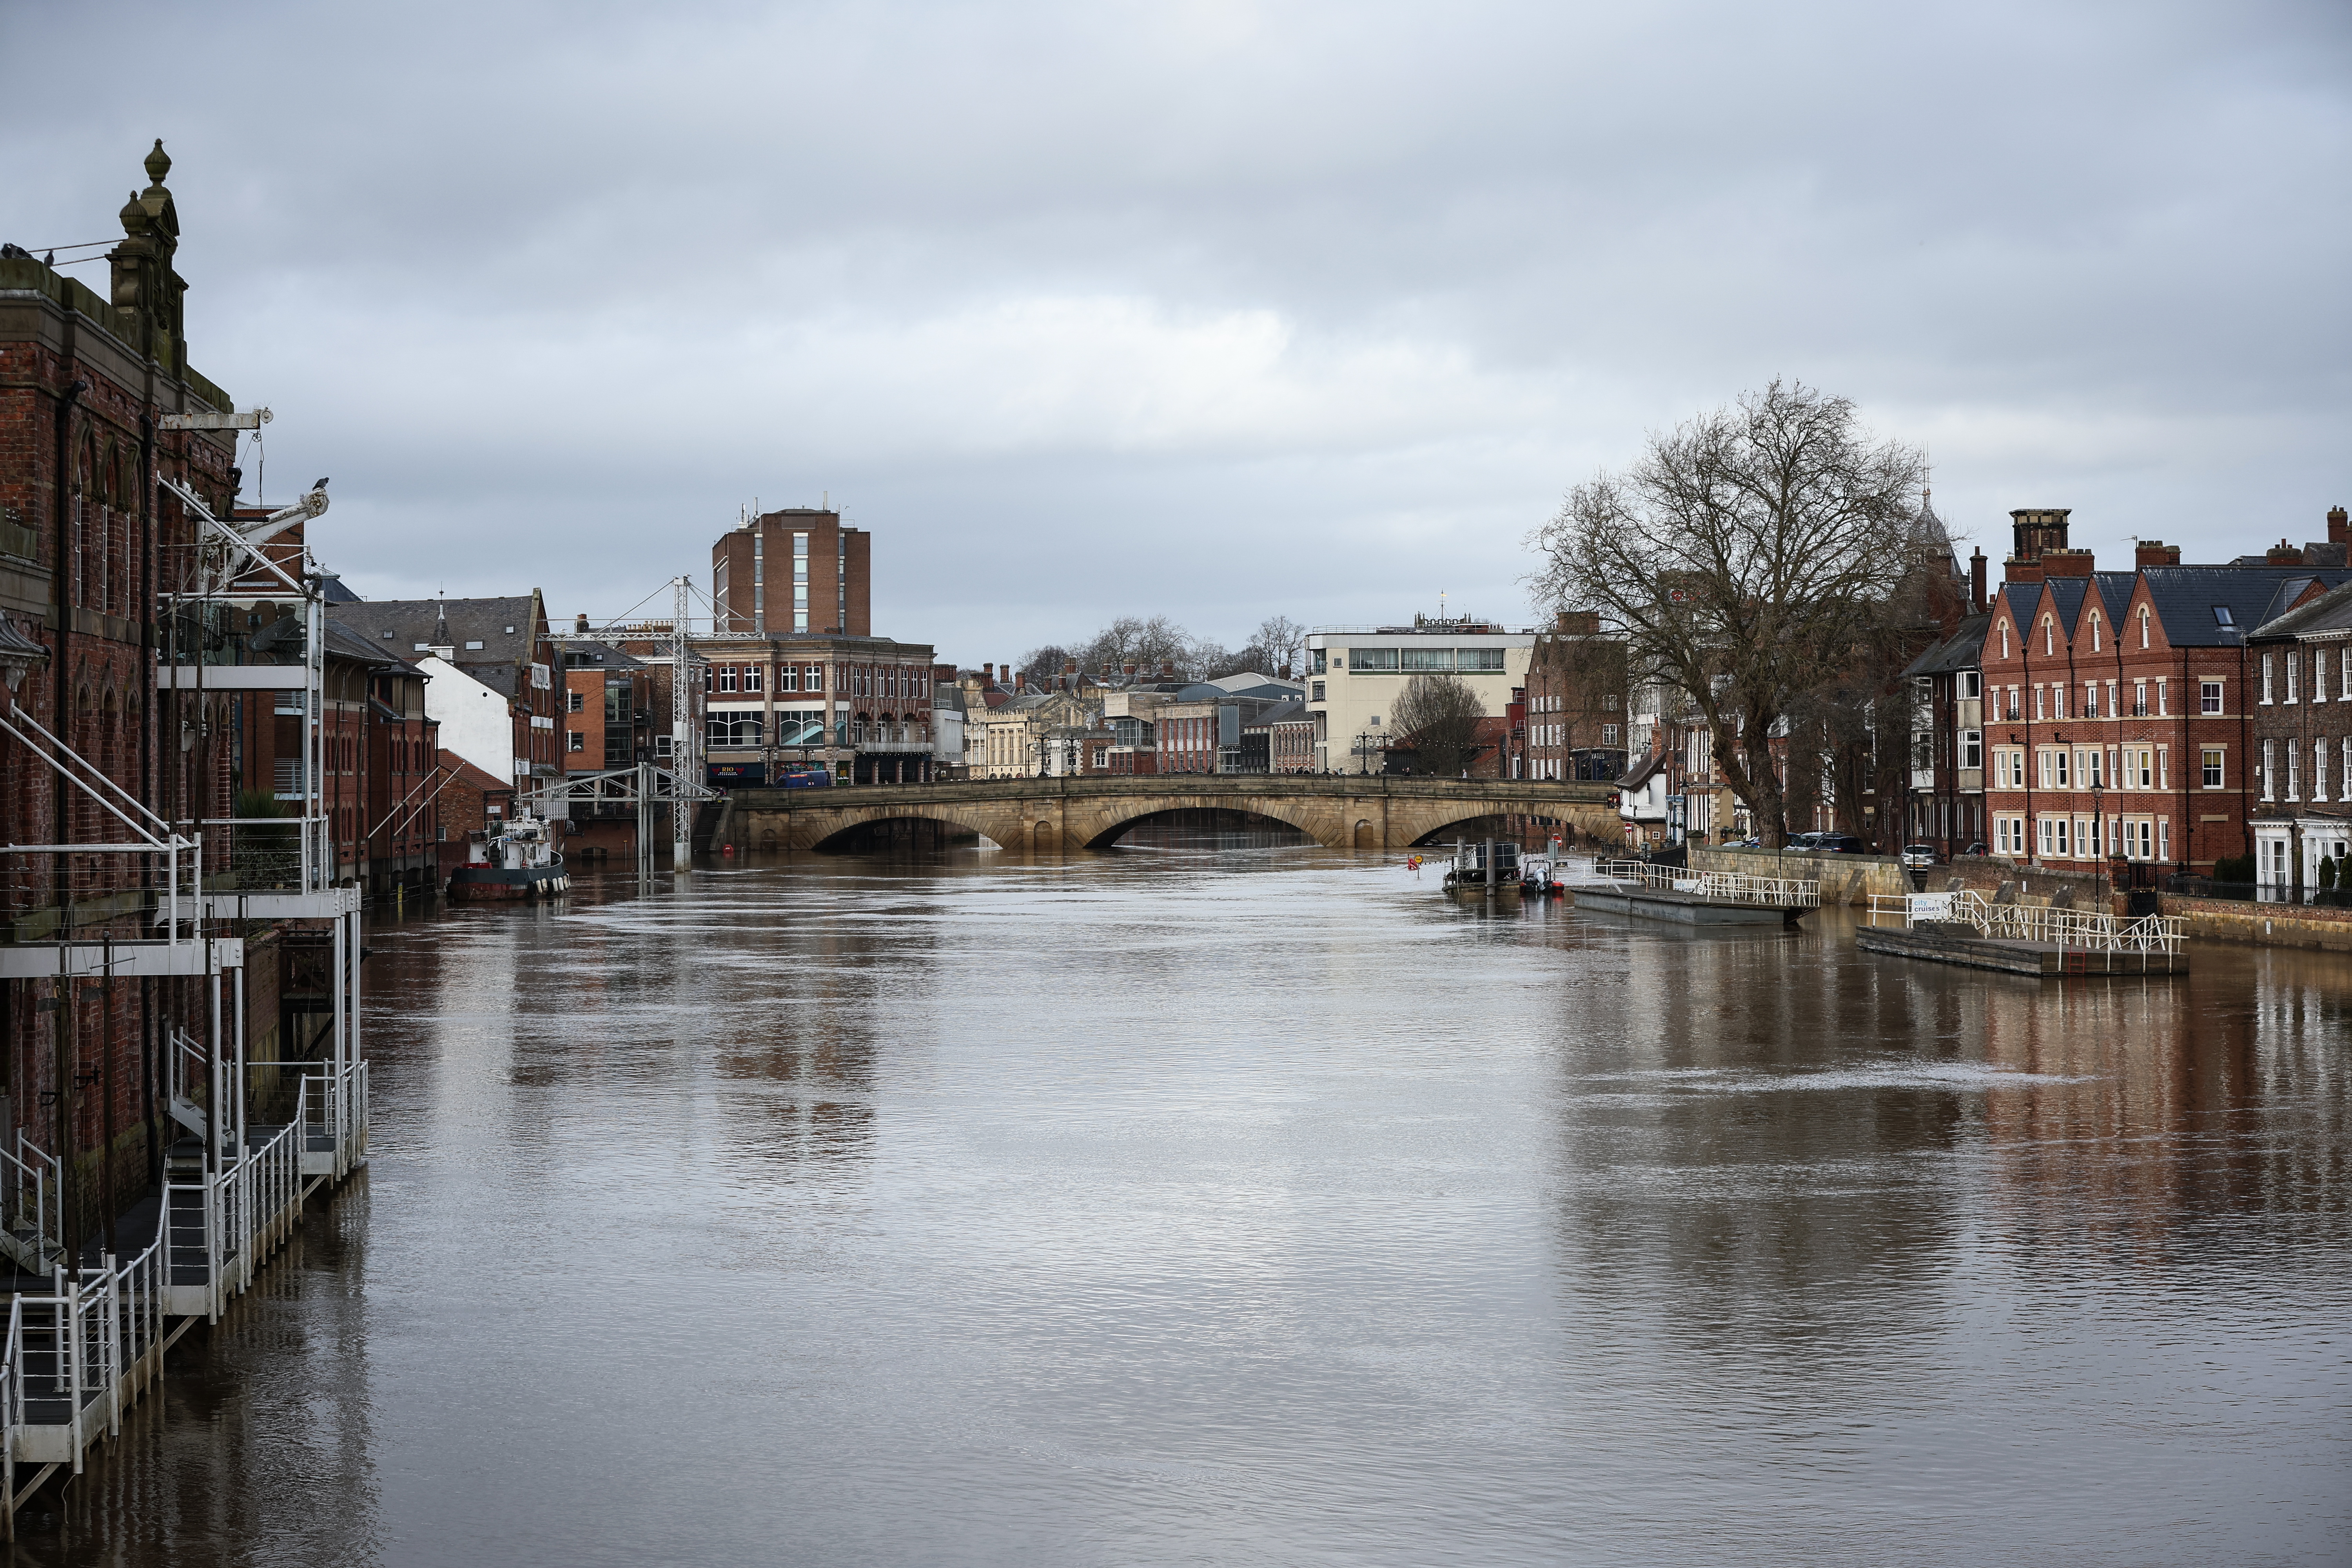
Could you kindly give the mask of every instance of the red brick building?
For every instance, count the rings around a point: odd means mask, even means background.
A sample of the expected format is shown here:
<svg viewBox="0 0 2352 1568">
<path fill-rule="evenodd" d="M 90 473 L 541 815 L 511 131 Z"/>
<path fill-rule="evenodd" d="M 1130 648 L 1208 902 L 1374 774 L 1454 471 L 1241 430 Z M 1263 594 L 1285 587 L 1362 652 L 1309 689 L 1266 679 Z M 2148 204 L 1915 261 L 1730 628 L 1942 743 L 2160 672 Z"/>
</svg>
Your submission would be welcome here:
<svg viewBox="0 0 2352 1568">
<path fill-rule="evenodd" d="M 2215 860 L 2250 852 L 2249 813 L 2257 796 L 2251 714 L 2261 699 L 2259 673 L 2244 640 L 2256 626 L 2351 578 L 2346 568 L 2284 564 L 2179 566 L 2177 549 L 2147 542 L 2133 572 L 2096 572 L 2091 552 L 2067 548 L 2065 510 L 2014 512 L 2015 547 L 1992 605 L 1981 654 L 1986 813 L 1993 854 L 2052 866 L 2116 859 L 2209 871 Z"/>
<path fill-rule="evenodd" d="M 721 536 L 712 546 L 713 590 L 720 634 L 762 634 L 870 637 L 871 539 L 863 530 L 844 525 L 838 513 L 828 510 L 796 508 L 763 513 Z"/>
<path fill-rule="evenodd" d="M 129 831 L 47 762 L 38 730 L 52 733 L 131 799 L 173 823 L 230 815 L 236 693 L 157 690 L 157 652 L 199 632 L 226 639 L 235 628 L 158 616 L 159 595 L 189 587 L 194 525 L 162 480 L 184 481 L 220 517 L 229 516 L 236 489 L 233 430 L 163 429 L 169 415 L 227 416 L 233 400 L 190 365 L 175 257 L 180 230 L 160 142 L 146 159 L 147 187 L 122 206 L 106 292 L 100 293 L 11 245 L 0 250 L 0 837 L 20 845 L 123 843 Z M 205 1016 L 202 977 L 153 976 L 95 985 L 19 976 L 0 982 L 0 1146 L 21 1152 L 19 1139 L 60 1159 L 68 1191 L 68 1235 L 79 1237 L 145 1187 L 159 1169 L 167 1124 L 158 1110 L 152 1053 L 167 1027 Z M 0 882 L 0 941 L 31 945 L 151 936 L 149 857 L 11 856 Z"/>
<path fill-rule="evenodd" d="M 1524 777 L 1550 780 L 1615 780 L 1626 772 L 1629 753 L 1629 694 L 1623 642 L 1604 634 L 1596 612 L 1559 612 L 1551 629 L 1538 634 L 1524 689 Z"/>
</svg>

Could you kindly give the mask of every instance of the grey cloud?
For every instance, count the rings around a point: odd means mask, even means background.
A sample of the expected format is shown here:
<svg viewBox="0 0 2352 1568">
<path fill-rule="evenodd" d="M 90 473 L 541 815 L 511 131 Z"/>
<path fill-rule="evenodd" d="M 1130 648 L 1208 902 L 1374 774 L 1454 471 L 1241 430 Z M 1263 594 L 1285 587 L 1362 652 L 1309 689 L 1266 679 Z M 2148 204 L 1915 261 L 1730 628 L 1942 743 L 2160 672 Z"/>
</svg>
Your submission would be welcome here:
<svg viewBox="0 0 2352 1568">
<path fill-rule="evenodd" d="M 244 399 L 273 404 L 270 472 L 338 475 L 327 546 L 363 593 L 545 586 L 558 609 L 618 610 L 671 572 L 707 573 L 709 538 L 744 504 L 835 498 L 877 535 L 878 618 L 974 659 L 1151 609 L 1233 639 L 1267 613 L 1358 622 L 1453 600 L 1521 616 L 1521 539 L 1571 482 L 1627 456 L 1643 433 L 1782 373 L 1855 395 L 1879 426 L 1932 447 L 1939 509 L 1998 555 L 2007 507 L 2070 503 L 2085 542 L 2160 534 L 2210 558 L 2315 531 L 2326 505 L 2348 499 L 2343 289 L 2352 28 L 2341 5 L 1210 5 L 250 8 L 230 24 L 183 7 L 12 8 L 0 22 L 9 58 L 70 60 L 101 37 L 163 65 L 91 95 L 89 72 L 28 71 L 8 125 L 12 239 L 97 238 L 153 133 L 174 152 L 196 363 Z"/>
</svg>

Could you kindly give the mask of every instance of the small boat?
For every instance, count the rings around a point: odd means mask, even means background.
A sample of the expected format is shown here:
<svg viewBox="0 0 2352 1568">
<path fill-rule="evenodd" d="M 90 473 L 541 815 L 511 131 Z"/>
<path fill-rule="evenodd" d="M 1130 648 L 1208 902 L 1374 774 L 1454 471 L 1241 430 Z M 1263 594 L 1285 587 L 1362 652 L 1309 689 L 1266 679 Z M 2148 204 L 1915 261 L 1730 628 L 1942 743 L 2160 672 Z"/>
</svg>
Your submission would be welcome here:
<svg viewBox="0 0 2352 1568">
<path fill-rule="evenodd" d="M 1450 895 L 1461 897 L 1517 896 L 1521 890 L 1517 844 L 1506 840 L 1474 843 L 1456 841 L 1452 864 L 1444 876 L 1443 888 Z"/>
<path fill-rule="evenodd" d="M 553 850 L 546 822 L 525 809 L 498 830 L 474 830 L 469 836 L 467 860 L 451 876 L 446 891 L 451 900 L 467 901 L 525 900 L 555 897 L 569 889 L 569 878 L 563 857 Z"/>
<path fill-rule="evenodd" d="M 1521 889 L 1524 895 L 1529 897 L 1559 898 L 1566 895 L 1567 888 L 1560 876 L 1559 840 L 1553 839 L 1550 852 L 1526 855 L 1519 858 Z"/>
</svg>

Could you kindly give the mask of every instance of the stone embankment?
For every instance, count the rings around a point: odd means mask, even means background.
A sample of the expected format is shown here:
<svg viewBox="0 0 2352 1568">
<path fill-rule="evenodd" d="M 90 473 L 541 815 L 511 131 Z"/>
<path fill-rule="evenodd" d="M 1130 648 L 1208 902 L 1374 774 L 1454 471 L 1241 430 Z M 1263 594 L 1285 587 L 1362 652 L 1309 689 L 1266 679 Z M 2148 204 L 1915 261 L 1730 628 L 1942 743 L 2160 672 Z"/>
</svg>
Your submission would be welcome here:
<svg viewBox="0 0 2352 1568">
<path fill-rule="evenodd" d="M 2158 897 L 2160 914 L 2184 919 L 2191 939 L 2352 952 L 2352 910 L 2221 900 L 2163 893 Z M 1903 895 L 1915 889 L 1909 875 L 1895 858 L 1694 847 L 1690 863 L 1697 869 L 1819 879 L 1823 904 L 1866 908 L 1872 894 Z M 2127 895 L 2115 891 L 2105 872 L 2024 867 L 1994 857 L 1959 857 L 1925 871 L 1920 881 L 1927 891 L 1943 892 L 1958 887 L 1993 899 L 2011 885 L 2017 901 L 2032 906 L 2062 902 L 2074 909 L 2127 913 Z"/>
</svg>

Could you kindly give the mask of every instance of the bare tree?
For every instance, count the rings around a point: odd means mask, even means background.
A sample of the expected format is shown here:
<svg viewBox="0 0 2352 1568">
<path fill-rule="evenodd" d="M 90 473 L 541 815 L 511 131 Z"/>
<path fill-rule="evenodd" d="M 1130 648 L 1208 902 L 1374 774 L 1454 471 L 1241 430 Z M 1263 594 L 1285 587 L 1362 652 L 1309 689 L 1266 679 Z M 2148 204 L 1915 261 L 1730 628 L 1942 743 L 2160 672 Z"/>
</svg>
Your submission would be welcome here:
<svg viewBox="0 0 2352 1568">
<path fill-rule="evenodd" d="M 1252 638 L 1252 647 L 1263 653 L 1267 673 L 1287 679 L 1304 664 L 1303 647 L 1307 628 L 1286 616 L 1276 615 L 1263 620 Z"/>
<path fill-rule="evenodd" d="M 1594 606 L 1625 637 L 1630 668 L 1674 687 L 1710 728 L 1717 764 L 1769 844 L 1786 837 L 1785 798 L 1770 753 L 1770 739 L 1796 693 L 1852 665 L 1928 551 L 1916 503 L 1925 460 L 1914 447 L 1868 437 L 1851 401 L 1778 379 L 1764 390 L 1649 438 L 1644 453 L 1622 474 L 1602 474 L 1571 490 L 1559 514 L 1531 539 L 1542 559 L 1531 583 L 1553 605 Z"/>
<path fill-rule="evenodd" d="M 1464 771 L 1475 751 L 1477 727 L 1486 711 L 1477 692 L 1465 682 L 1450 673 L 1413 675 L 1391 706 L 1390 723 L 1400 743 L 1411 744 L 1425 772 L 1443 776 Z"/>
</svg>

